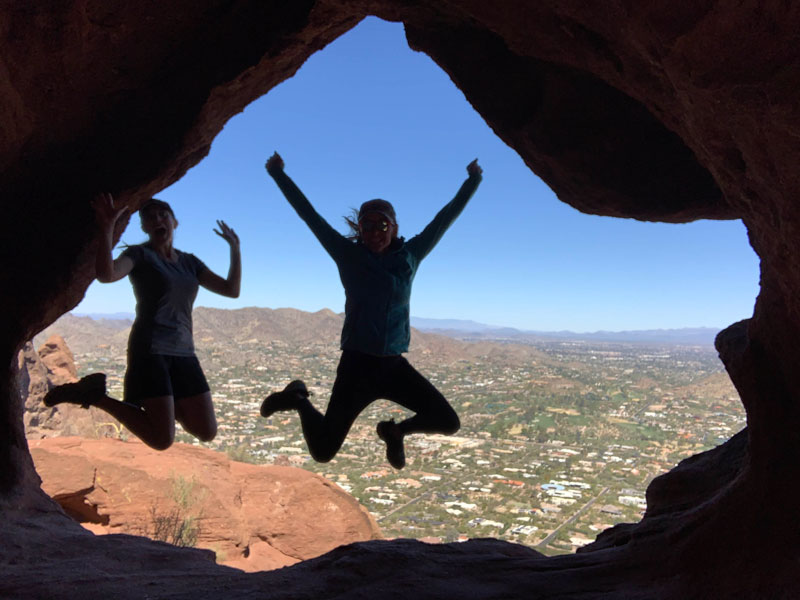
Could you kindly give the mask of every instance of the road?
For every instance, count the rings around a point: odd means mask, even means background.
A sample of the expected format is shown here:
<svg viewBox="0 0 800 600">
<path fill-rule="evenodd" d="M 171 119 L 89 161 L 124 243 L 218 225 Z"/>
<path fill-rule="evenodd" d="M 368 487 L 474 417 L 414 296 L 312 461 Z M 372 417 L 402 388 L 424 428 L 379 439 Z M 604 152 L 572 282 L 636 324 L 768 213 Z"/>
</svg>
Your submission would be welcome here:
<svg viewBox="0 0 800 600">
<path fill-rule="evenodd" d="M 555 538 L 561 529 L 571 524 L 581 515 L 587 510 L 604 494 L 610 489 L 607 485 L 595 496 L 591 499 L 568 519 L 562 523 L 540 542 L 535 546 L 544 548 L 548 544 Z"/>
</svg>

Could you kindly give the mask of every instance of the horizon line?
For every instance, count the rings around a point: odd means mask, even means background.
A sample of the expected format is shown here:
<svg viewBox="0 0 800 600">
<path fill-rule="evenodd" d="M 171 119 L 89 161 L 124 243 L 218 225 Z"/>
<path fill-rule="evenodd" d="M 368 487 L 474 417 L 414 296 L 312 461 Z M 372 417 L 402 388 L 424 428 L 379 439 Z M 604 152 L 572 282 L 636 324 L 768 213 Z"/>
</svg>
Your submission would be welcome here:
<svg viewBox="0 0 800 600">
<path fill-rule="evenodd" d="M 631 333 L 642 332 L 659 332 L 697 330 L 714 330 L 718 332 L 723 330 L 730 325 L 722 327 L 707 325 L 689 325 L 678 327 L 656 327 L 620 329 L 600 329 L 580 331 L 565 328 L 548 330 L 542 329 L 525 329 L 510 325 L 498 325 L 481 322 L 473 319 L 426 317 L 411 314 L 411 320 L 417 319 L 428 321 L 452 322 L 478 325 L 485 331 L 508 329 L 522 333 L 541 334 L 551 333 L 556 334 L 576 334 L 581 335 Z M 78 317 L 103 318 L 114 320 L 135 319 L 135 313 L 127 311 L 101 312 L 78 312 L 69 311 L 64 314 L 71 314 Z M 337 315 L 343 315 L 343 312 L 337 312 L 327 307 L 314 311 L 309 311 L 292 307 L 277 307 L 253 306 L 234 308 L 227 308 L 200 306 L 195 307 L 215 310 L 230 311 L 242 310 L 251 308 L 275 311 L 285 309 L 294 310 L 311 314 L 318 312 L 327 311 Z M 427 329 L 438 329 L 444 331 L 454 329 L 445 327 L 439 328 L 428 326 Z"/>
</svg>

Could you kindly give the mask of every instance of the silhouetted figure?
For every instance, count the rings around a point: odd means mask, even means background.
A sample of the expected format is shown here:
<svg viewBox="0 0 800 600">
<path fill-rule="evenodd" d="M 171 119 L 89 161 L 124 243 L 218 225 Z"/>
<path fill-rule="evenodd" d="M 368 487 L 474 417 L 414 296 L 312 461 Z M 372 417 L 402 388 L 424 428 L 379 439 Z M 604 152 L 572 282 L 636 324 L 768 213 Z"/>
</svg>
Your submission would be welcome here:
<svg viewBox="0 0 800 600">
<path fill-rule="evenodd" d="M 213 230 L 230 245 L 230 265 L 227 278 L 223 279 L 192 254 L 185 253 L 173 247 L 174 230 L 179 225 L 169 204 L 153 198 L 139 210 L 142 229 L 149 237 L 146 243 L 127 247 L 116 260 L 112 259 L 114 227 L 128 209 L 115 207 L 111 194 L 100 194 L 93 202 L 98 228 L 96 271 L 98 280 L 106 284 L 129 276 L 137 300 L 136 315 L 129 338 L 123 403 L 106 395 L 105 376 L 102 372 L 85 376 L 78 382 L 56 387 L 45 396 L 44 403 L 48 406 L 67 403 L 98 407 L 110 414 L 148 445 L 157 450 L 167 449 L 174 441 L 176 418 L 189 433 L 204 441 L 211 441 L 217 433 L 217 425 L 209 386 L 195 354 L 192 331 L 192 308 L 199 286 L 228 297 L 238 297 L 241 277 L 241 261 L 238 235 L 222 221 L 217 221 L 219 229 Z"/>
<path fill-rule="evenodd" d="M 393 206 L 385 200 L 375 199 L 362 204 L 355 220 L 347 219 L 355 235 L 349 238 L 338 233 L 319 215 L 296 185 L 284 172 L 284 162 L 276 152 L 266 163 L 266 168 L 298 215 L 302 218 L 337 265 L 346 296 L 345 317 L 341 338 L 342 353 L 326 413 L 322 414 L 311 405 L 305 384 L 299 380 L 289 383 L 284 390 L 272 394 L 262 402 L 261 416 L 268 417 L 277 411 L 298 410 L 310 455 L 318 462 L 327 462 L 336 455 L 356 418 L 369 404 L 380 398 L 388 399 L 416 413 L 402 422 L 382 421 L 377 425 L 377 435 L 387 444 L 386 458 L 398 470 L 405 465 L 403 436 L 413 433 L 433 433 L 454 434 L 460 427 L 459 418 L 444 396 L 401 355 L 407 351 L 410 338 L 409 306 L 412 283 L 419 265 L 461 212 L 481 181 L 482 171 L 475 159 L 467 168 L 469 176 L 455 196 L 418 235 L 407 241 L 398 236 L 398 224 Z"/>
</svg>

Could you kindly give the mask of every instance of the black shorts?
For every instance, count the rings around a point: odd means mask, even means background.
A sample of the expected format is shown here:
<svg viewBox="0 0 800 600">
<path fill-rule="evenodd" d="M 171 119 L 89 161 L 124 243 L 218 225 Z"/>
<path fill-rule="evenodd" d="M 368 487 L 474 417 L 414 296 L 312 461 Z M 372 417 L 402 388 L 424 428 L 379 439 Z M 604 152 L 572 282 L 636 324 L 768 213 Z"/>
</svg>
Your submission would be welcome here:
<svg viewBox="0 0 800 600">
<path fill-rule="evenodd" d="M 176 356 L 142 353 L 140 354 L 129 354 L 124 383 L 124 400 L 129 403 L 140 405 L 143 399 L 165 396 L 171 396 L 177 399 L 198 395 L 209 391 L 209 386 L 196 356 Z"/>
</svg>

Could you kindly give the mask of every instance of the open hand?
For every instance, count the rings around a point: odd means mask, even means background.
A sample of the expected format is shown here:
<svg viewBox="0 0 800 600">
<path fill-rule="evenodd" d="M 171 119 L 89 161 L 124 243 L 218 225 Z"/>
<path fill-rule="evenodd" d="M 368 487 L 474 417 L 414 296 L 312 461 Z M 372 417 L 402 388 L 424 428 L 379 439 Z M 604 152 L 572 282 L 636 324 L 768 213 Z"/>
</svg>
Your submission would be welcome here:
<svg viewBox="0 0 800 600">
<path fill-rule="evenodd" d="M 95 212 L 95 216 L 98 227 L 105 232 L 113 231 L 116 224 L 122 217 L 123 221 L 123 225 L 127 225 L 127 221 L 130 216 L 130 212 L 126 206 L 116 206 L 113 197 L 110 193 L 100 193 L 92 199 L 92 206 Z"/>
<path fill-rule="evenodd" d="M 240 242 L 238 236 L 233 229 L 228 226 L 225 222 L 221 220 L 216 220 L 219 230 L 215 229 L 213 231 L 218 235 L 224 239 L 234 248 L 238 249 Z"/>
<path fill-rule="evenodd" d="M 482 168 L 478 164 L 477 158 L 470 162 L 466 168 L 469 176 L 482 175 Z"/>
<path fill-rule="evenodd" d="M 284 162 L 281 156 L 275 151 L 272 156 L 270 156 L 265 165 L 267 172 L 271 174 L 275 172 L 279 172 L 283 171 L 284 167 Z"/>
</svg>

